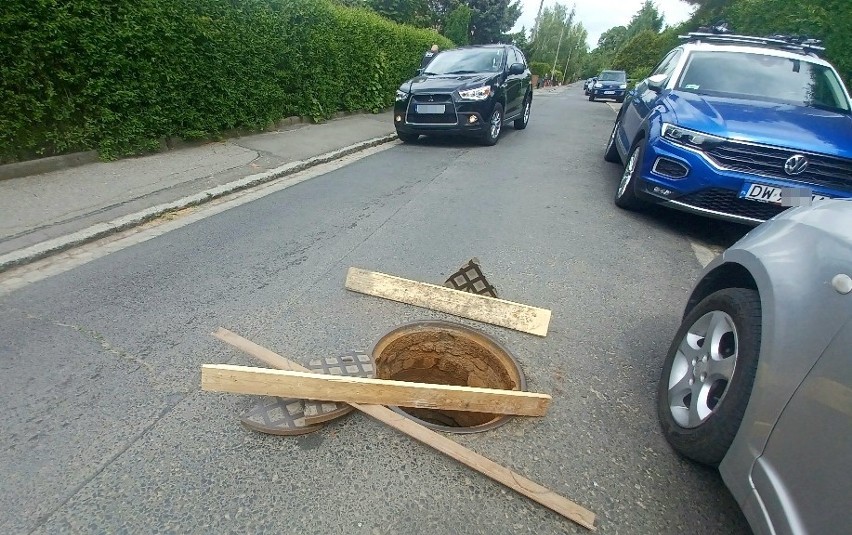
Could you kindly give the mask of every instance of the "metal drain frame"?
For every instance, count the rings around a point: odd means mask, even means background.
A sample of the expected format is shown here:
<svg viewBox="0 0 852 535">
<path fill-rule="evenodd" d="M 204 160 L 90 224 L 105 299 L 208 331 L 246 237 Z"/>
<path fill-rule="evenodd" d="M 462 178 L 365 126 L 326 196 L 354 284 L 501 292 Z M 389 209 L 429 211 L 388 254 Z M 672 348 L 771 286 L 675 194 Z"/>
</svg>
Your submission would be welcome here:
<svg viewBox="0 0 852 535">
<path fill-rule="evenodd" d="M 376 358 L 376 352 L 386 339 L 401 331 L 410 331 L 417 328 L 427 329 L 431 327 L 440 330 L 460 332 L 467 336 L 491 346 L 497 351 L 503 353 L 514 367 L 518 378 L 518 390 L 527 391 L 526 377 L 520 364 L 514 355 L 502 344 L 487 334 L 483 332 L 459 323 L 439 320 L 424 320 L 411 322 L 397 326 L 381 336 L 371 349 L 369 354 L 373 362 L 375 374 Z M 406 412 L 402 408 L 395 406 L 387 406 L 394 412 L 430 429 L 447 433 L 460 434 L 473 434 L 488 431 L 506 424 L 511 420 L 513 416 L 501 415 L 490 421 L 480 425 L 465 427 L 446 426 L 437 424 L 420 419 Z"/>
</svg>

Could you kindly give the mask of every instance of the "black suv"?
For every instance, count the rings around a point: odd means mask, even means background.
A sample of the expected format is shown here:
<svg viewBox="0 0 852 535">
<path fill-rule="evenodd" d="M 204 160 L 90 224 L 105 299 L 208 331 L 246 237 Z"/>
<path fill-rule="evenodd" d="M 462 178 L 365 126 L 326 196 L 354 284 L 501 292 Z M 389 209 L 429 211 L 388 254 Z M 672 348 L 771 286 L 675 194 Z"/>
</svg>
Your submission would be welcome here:
<svg viewBox="0 0 852 535">
<path fill-rule="evenodd" d="M 397 91 L 394 118 L 397 134 L 402 141 L 408 143 L 416 141 L 420 135 L 466 135 L 480 137 L 485 145 L 496 145 L 504 122 L 513 121 L 515 129 L 524 129 L 528 124 L 532 99 L 532 77 L 523 54 L 516 47 L 509 45 L 482 45 L 440 51 L 420 75 L 403 83 Z"/>
</svg>

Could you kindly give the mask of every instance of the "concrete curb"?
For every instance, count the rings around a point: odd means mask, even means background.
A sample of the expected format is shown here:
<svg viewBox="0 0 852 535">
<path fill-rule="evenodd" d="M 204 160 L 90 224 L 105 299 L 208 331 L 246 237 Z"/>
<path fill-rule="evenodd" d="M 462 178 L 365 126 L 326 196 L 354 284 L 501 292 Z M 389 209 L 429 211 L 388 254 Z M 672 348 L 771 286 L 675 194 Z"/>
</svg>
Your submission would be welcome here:
<svg viewBox="0 0 852 535">
<path fill-rule="evenodd" d="M 91 242 L 139 225 L 171 212 L 203 204 L 226 195 L 272 181 L 319 165 L 324 164 L 378 145 L 393 141 L 398 138 L 395 133 L 358 143 L 305 160 L 295 161 L 265 172 L 253 175 L 182 198 L 172 202 L 160 204 L 144 210 L 103 223 L 96 224 L 80 231 L 61 237 L 52 239 L 0 256 L 0 273 L 15 267 L 27 264 L 57 253 Z"/>
<path fill-rule="evenodd" d="M 211 136 L 196 140 L 186 140 L 175 137 L 166 137 L 161 139 L 159 150 L 133 156 L 129 156 L 122 159 L 160 154 L 174 150 L 201 146 L 211 143 L 233 140 L 241 137 L 274 132 L 297 125 L 325 124 L 330 121 L 348 117 L 365 115 L 373 115 L 377 113 L 365 110 L 358 111 L 341 111 L 333 113 L 329 119 L 316 121 L 306 116 L 293 116 L 280 119 L 267 128 L 258 129 L 244 128 L 236 128 L 222 132 L 215 136 Z M 92 150 L 5 164 L 0 164 L 0 180 L 19 178 L 63 170 L 101 161 L 98 151 Z M 377 112 L 382 113 L 392 111 L 392 107 Z"/>
<path fill-rule="evenodd" d="M 0 165 L 0 180 L 10 179 L 46 173 L 79 166 L 99 161 L 99 157 L 97 151 L 87 151 L 74 153 Z"/>
</svg>

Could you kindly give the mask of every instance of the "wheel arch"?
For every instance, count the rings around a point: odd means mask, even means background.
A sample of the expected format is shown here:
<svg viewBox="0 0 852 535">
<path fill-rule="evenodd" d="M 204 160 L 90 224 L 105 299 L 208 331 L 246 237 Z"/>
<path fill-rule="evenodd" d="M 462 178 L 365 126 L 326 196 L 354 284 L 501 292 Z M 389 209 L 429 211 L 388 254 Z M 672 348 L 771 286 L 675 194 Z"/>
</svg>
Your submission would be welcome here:
<svg viewBox="0 0 852 535">
<path fill-rule="evenodd" d="M 760 290 L 754 278 L 749 270 L 741 264 L 733 262 L 728 262 L 717 267 L 707 274 L 695 287 L 687 302 L 683 316 L 684 319 L 695 307 L 699 303 L 708 296 L 720 290 L 728 288 L 742 288 L 756 290 L 760 296 Z"/>
</svg>

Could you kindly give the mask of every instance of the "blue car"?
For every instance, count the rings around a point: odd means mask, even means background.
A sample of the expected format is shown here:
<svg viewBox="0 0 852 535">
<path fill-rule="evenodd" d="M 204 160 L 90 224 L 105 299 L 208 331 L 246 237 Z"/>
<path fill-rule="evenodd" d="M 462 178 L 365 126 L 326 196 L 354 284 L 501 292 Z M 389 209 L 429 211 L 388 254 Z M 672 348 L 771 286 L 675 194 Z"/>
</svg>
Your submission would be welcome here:
<svg viewBox="0 0 852 535">
<path fill-rule="evenodd" d="M 636 211 L 651 202 L 728 221 L 757 225 L 791 207 L 820 199 L 852 197 L 852 120 L 850 96 L 835 68 L 818 56 L 824 50 L 814 42 L 782 37 L 771 38 L 695 33 L 685 37 L 686 42 L 669 53 L 646 80 L 629 93 L 618 115 L 604 153 L 606 161 L 624 163 L 624 171 L 615 195 L 615 205 Z"/>
<path fill-rule="evenodd" d="M 627 90 L 627 77 L 625 71 L 604 70 L 589 87 L 588 93 L 589 101 L 604 99 L 614 100 L 620 103 L 624 101 Z"/>
</svg>

